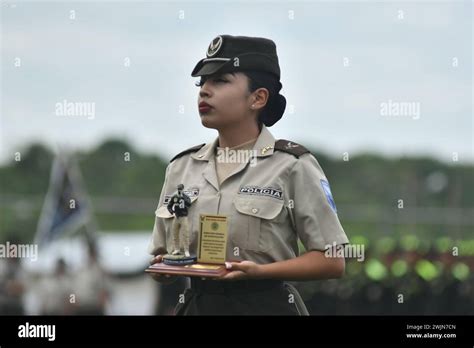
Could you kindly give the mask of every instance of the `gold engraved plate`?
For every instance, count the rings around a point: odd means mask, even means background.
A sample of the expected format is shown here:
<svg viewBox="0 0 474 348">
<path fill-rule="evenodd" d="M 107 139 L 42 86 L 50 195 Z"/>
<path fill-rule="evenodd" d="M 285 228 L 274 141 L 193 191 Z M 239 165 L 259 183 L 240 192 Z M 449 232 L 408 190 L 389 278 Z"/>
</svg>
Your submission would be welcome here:
<svg viewBox="0 0 474 348">
<path fill-rule="evenodd" d="M 199 263 L 225 264 L 228 229 L 228 225 L 227 216 L 200 214 L 200 224 L 199 239 L 197 259 Z"/>
</svg>

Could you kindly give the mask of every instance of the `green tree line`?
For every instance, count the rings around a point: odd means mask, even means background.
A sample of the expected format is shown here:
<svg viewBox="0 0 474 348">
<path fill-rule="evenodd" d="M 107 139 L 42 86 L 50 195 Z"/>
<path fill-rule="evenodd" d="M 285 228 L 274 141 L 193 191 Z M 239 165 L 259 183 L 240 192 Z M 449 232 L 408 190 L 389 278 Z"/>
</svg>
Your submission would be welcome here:
<svg viewBox="0 0 474 348">
<path fill-rule="evenodd" d="M 366 207 L 377 215 L 381 206 L 396 209 L 398 200 L 402 199 L 405 207 L 425 207 L 470 208 L 474 207 L 474 178 L 472 165 L 462 165 L 458 162 L 447 164 L 428 157 L 413 157 L 387 158 L 372 154 L 360 154 L 352 156 L 347 160 L 330 157 L 314 148 L 311 152 L 316 156 L 331 184 L 332 192 L 338 207 Z M 126 198 L 148 198 L 157 202 L 163 182 L 168 159 L 155 154 L 140 153 L 129 144 L 119 139 L 109 139 L 91 151 L 75 153 L 75 157 L 81 171 L 85 187 L 93 204 L 96 197 L 110 196 Z M 0 183 L 1 205 L 0 238 L 4 239 L 13 235 L 29 241 L 33 238 L 44 197 L 48 189 L 50 172 L 54 154 L 49 148 L 38 143 L 28 145 L 22 152 L 20 160 L 15 160 L 14 154 L 9 162 L 0 167 Z M 109 230 L 151 230 L 154 219 L 153 213 L 156 206 L 150 206 L 150 214 L 95 214 L 100 229 Z M 363 234 L 378 233 L 381 227 L 369 219 L 362 221 L 344 223 L 344 229 Z M 446 228 L 442 226 L 420 226 L 416 229 L 444 233 Z M 456 233 L 468 233 L 472 226 L 456 227 Z M 342 223 L 344 222 L 344 209 L 339 212 Z M 391 232 L 397 233 L 397 228 L 406 229 L 408 226 L 401 225 Z M 11 204 L 18 201 L 19 197 L 22 204 Z"/>
</svg>

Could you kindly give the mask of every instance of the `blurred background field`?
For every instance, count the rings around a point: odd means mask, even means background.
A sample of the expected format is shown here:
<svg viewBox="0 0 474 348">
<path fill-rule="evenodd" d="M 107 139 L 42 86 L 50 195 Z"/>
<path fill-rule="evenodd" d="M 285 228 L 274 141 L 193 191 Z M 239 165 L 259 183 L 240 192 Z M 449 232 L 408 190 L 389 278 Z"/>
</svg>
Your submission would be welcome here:
<svg viewBox="0 0 474 348">
<path fill-rule="evenodd" d="M 365 260 L 347 259 L 346 275 L 344 279 L 297 283 L 312 314 L 429 314 L 472 314 L 474 293 L 474 213 L 474 184 L 473 167 L 466 165 L 448 165 L 429 158 L 411 158 L 389 159 L 368 154 L 355 156 L 348 161 L 332 158 L 313 150 L 331 183 L 338 210 L 338 215 L 351 243 L 365 246 Z M 185 285 L 181 282 L 165 290 L 142 274 L 148 260 L 146 249 L 154 221 L 154 214 L 163 181 L 163 176 L 167 163 L 164 159 L 138 152 L 127 142 L 114 139 L 103 143 L 91 152 L 76 153 L 76 157 L 92 207 L 93 216 L 102 240 L 99 246 L 100 260 L 109 277 L 111 295 L 107 307 L 108 314 L 169 313 Z M 53 156 L 51 150 L 41 144 L 33 144 L 24 149 L 21 161 L 11 161 L 0 168 L 1 192 L 1 211 L 0 242 L 14 240 L 18 243 L 32 243 L 48 185 Z M 78 256 L 84 248 L 77 238 L 81 233 L 80 229 L 76 234 L 75 247 L 51 249 L 50 258 L 40 264 L 45 268 L 38 273 L 52 274 L 55 258 L 64 257 L 72 274 L 85 259 Z M 33 313 L 38 305 L 33 291 L 25 301 Z M 66 246 L 75 241 L 70 236 L 62 242 Z M 27 265 L 26 271 L 35 273 L 39 270 Z M 398 303 L 400 294 L 404 294 L 403 303 Z M 124 159 L 127 152 L 131 156 L 129 161 Z M 403 208 L 399 207 L 399 199 L 403 199 Z M 137 236 L 135 242 L 129 242 L 133 235 Z M 144 295 L 136 297 L 139 288 Z"/>
</svg>

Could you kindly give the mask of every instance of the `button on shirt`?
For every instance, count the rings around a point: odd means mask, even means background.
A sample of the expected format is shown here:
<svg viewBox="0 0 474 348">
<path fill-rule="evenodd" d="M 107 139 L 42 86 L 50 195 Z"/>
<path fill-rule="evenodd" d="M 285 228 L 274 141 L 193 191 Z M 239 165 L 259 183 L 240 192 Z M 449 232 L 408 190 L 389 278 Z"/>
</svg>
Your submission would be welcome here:
<svg viewBox="0 0 474 348">
<path fill-rule="evenodd" d="M 224 215 L 228 217 L 227 260 L 249 260 L 261 264 L 290 259 L 298 256 L 298 237 L 307 250 L 323 251 L 332 245 L 348 244 L 348 239 L 339 221 L 327 178 L 315 157 L 310 152 L 297 157 L 289 153 L 274 150 L 275 139 L 264 125 L 252 148 L 255 157 L 235 166 L 235 168 L 220 184 L 216 169 L 216 150 L 218 143 L 218 138 L 195 152 L 186 154 L 174 160 L 167 166 L 164 184 L 155 213 L 155 222 L 149 248 L 149 253 L 155 255 L 168 253 L 172 237 L 172 216 L 166 208 L 169 198 L 176 193 L 177 184 L 184 184 L 184 191 L 191 197 L 191 206 L 188 211 L 190 231 L 190 252 L 197 252 L 200 214 Z"/>
</svg>

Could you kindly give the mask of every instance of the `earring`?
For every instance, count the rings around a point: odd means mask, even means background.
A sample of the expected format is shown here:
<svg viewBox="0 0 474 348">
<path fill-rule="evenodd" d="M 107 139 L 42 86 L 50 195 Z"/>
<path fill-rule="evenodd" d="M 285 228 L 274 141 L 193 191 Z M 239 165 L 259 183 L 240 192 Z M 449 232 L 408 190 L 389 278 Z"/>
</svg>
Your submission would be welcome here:
<svg viewBox="0 0 474 348">
<path fill-rule="evenodd" d="M 252 109 L 255 108 L 255 105 L 252 105 L 251 107 Z"/>
</svg>

